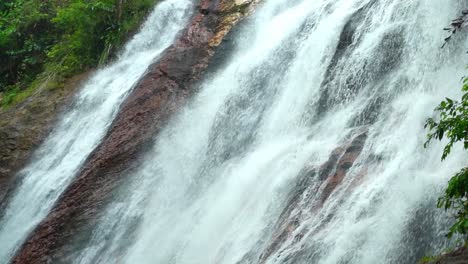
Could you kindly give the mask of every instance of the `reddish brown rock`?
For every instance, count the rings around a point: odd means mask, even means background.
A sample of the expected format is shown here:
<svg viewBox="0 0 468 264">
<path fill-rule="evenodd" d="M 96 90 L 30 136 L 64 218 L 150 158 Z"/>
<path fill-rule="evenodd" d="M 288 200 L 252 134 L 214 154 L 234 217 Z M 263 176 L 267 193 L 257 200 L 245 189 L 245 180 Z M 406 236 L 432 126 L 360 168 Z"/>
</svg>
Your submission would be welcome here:
<svg viewBox="0 0 468 264">
<path fill-rule="evenodd" d="M 82 82 L 88 78 L 90 71 L 73 77 L 60 87 L 53 87 L 53 84 L 47 81 L 42 84 L 35 93 L 24 101 L 7 109 L 0 109 L 0 202 L 4 200 L 5 195 L 16 179 L 14 177 L 20 168 L 24 166 L 35 148 L 44 140 L 51 130 L 62 108 L 67 105 L 73 95 Z"/>
<path fill-rule="evenodd" d="M 137 85 L 122 106 L 116 119 L 102 142 L 91 155 L 73 183 L 69 186 L 46 219 L 33 232 L 14 258 L 13 263 L 48 263 L 56 258 L 64 244 L 78 234 L 77 228 L 94 219 L 98 210 L 118 184 L 123 175 L 137 165 L 137 159 L 142 152 L 152 145 L 152 139 L 166 123 L 170 116 L 182 106 L 193 92 L 196 82 L 208 65 L 217 45 L 239 19 L 232 20 L 233 15 L 240 17 L 245 13 L 245 7 L 241 10 L 229 0 L 201 0 L 196 13 L 192 18 L 190 24 L 177 41 L 163 54 L 161 59 L 150 67 L 147 74 Z"/>
<path fill-rule="evenodd" d="M 344 150 L 339 149 L 340 154 L 337 162 L 334 162 L 334 159 L 327 161 L 332 163 L 325 166 L 330 167 L 334 167 L 334 172 L 327 175 L 328 170 L 322 170 L 320 174 L 321 179 L 328 178 L 322 191 L 320 202 L 323 204 L 326 200 L 336 188 L 343 180 L 347 172 L 351 168 L 363 149 L 364 144 L 367 138 L 367 133 L 362 133 L 355 137 L 351 143 Z"/>
<path fill-rule="evenodd" d="M 318 168 L 311 167 L 305 168 L 301 174 L 303 178 L 294 189 L 294 193 L 289 200 L 286 207 L 281 214 L 278 221 L 275 234 L 273 235 L 270 243 L 261 257 L 261 263 L 263 263 L 273 254 L 278 251 L 282 244 L 288 239 L 292 239 L 294 243 L 300 241 L 308 230 L 303 230 L 300 232 L 295 232 L 300 225 L 303 219 L 303 212 L 307 215 L 311 211 L 316 211 L 323 206 L 325 202 L 340 184 L 361 153 L 367 138 L 367 129 L 363 131 L 358 131 L 349 141 L 332 151 L 328 161 Z M 359 173 L 358 177 L 363 177 Z"/>
</svg>

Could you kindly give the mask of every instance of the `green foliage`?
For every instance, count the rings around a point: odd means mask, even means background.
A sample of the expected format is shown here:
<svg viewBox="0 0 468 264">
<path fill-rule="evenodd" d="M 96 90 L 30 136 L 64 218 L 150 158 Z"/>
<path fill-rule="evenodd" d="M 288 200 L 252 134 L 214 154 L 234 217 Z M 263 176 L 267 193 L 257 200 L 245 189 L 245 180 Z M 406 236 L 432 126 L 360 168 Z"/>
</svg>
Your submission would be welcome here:
<svg viewBox="0 0 468 264">
<path fill-rule="evenodd" d="M 53 75 L 61 80 L 77 73 L 106 62 L 124 42 L 128 36 L 136 29 L 150 8 L 154 4 L 155 0 L 51 0 L 47 1 L 39 0 L 1 0 L 0 5 L 0 92 L 6 93 L 0 105 L 6 106 L 18 100 L 12 100 L 24 91 L 36 86 L 31 83 L 41 76 Z"/>
<path fill-rule="evenodd" d="M 433 263 L 437 261 L 440 258 L 436 256 L 425 256 L 417 263 L 422 264 Z"/>
<path fill-rule="evenodd" d="M 438 200 L 438 207 L 447 210 L 452 209 L 456 211 L 456 220 L 455 224 L 451 227 L 448 235 L 450 237 L 456 233 L 463 234 L 467 235 L 468 231 L 468 168 L 464 168 L 454 176 L 450 179 L 449 184 L 445 192 L 445 195 Z"/>
<path fill-rule="evenodd" d="M 458 142 L 463 142 L 464 149 L 468 149 L 468 77 L 463 80 L 463 95 L 461 101 L 454 100 L 447 98 L 439 104 L 435 111 L 439 113 L 437 120 L 433 118 L 428 119 L 425 127 L 429 129 L 428 139 L 425 143 L 425 148 L 433 140 L 442 140 L 445 136 L 449 141 L 443 150 L 442 159 L 443 161 L 450 153 L 454 144 Z M 463 169 L 452 177 L 449 182 L 446 190 L 444 196 L 439 198 L 437 207 L 447 209 L 455 212 L 456 223 L 450 228 L 448 235 L 450 237 L 454 234 L 458 234 L 465 235 L 465 240 L 468 233 L 468 167 Z"/>
</svg>

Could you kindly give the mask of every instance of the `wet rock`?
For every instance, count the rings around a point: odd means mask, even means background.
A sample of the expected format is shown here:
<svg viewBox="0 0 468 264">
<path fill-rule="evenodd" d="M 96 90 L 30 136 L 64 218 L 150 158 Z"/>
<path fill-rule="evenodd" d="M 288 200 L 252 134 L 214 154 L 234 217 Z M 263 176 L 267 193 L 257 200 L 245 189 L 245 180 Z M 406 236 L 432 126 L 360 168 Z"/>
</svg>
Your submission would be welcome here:
<svg viewBox="0 0 468 264">
<path fill-rule="evenodd" d="M 66 190 L 49 215 L 36 229 L 15 256 L 13 263 L 35 263 L 61 262 L 73 249 L 67 247 L 67 242 L 81 235 L 85 241 L 87 227 L 91 226 L 99 210 L 122 179 L 122 175 L 130 175 L 130 171 L 138 166 L 138 157 L 152 146 L 153 138 L 164 126 L 168 120 L 187 100 L 194 91 L 196 82 L 201 78 L 222 39 L 249 9 L 244 5 L 253 1 L 234 2 L 229 0 L 201 0 L 197 7 L 198 11 L 192 18 L 190 23 L 176 42 L 166 50 L 159 61 L 149 67 L 147 74 L 139 82 L 123 104 L 109 131 L 101 143 L 90 156 L 74 181 Z"/>
<path fill-rule="evenodd" d="M 433 261 L 426 262 L 424 263 L 431 264 L 468 264 L 468 247 L 465 246 L 451 252 L 442 255 L 438 257 Z"/>
<path fill-rule="evenodd" d="M 352 142 L 345 149 L 337 163 L 335 167 L 334 173 L 328 174 L 327 181 L 325 187 L 322 192 L 321 198 L 321 202 L 324 203 L 331 194 L 343 180 L 347 172 L 351 168 L 363 149 L 364 144 L 367 138 L 367 133 L 362 133 L 354 138 Z"/>
<path fill-rule="evenodd" d="M 3 201 L 8 191 L 13 188 L 15 181 L 19 180 L 14 177 L 18 171 L 24 166 L 30 157 L 33 151 L 45 138 L 51 130 L 63 108 L 68 104 L 76 90 L 84 80 L 88 77 L 91 72 L 87 72 L 76 76 L 67 81 L 62 88 L 49 89 L 46 82 L 39 88 L 37 92 L 21 103 L 11 107 L 6 110 L 0 110 L 0 202 Z"/>
<path fill-rule="evenodd" d="M 305 168 L 301 174 L 301 179 L 298 183 L 293 192 L 286 207 L 281 214 L 278 221 L 276 231 L 261 257 L 260 263 L 264 263 L 269 257 L 278 252 L 285 241 L 289 240 L 293 243 L 297 243 L 304 237 L 308 230 L 298 230 L 302 222 L 311 211 L 316 212 L 326 201 L 343 181 L 349 170 L 354 164 L 361 153 L 367 138 L 367 129 L 361 129 L 356 131 L 349 141 L 345 142 L 340 146 L 333 150 L 327 162 L 318 168 L 311 167 Z"/>
</svg>

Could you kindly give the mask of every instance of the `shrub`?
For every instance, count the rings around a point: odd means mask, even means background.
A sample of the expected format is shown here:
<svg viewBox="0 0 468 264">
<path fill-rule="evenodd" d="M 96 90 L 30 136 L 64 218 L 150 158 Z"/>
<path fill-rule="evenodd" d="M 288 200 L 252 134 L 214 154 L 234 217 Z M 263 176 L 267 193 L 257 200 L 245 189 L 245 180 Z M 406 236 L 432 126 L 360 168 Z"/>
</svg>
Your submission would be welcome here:
<svg viewBox="0 0 468 264">
<path fill-rule="evenodd" d="M 19 93 L 32 87 L 32 82 L 43 76 L 48 76 L 52 75 L 62 79 L 104 63 L 110 59 L 126 39 L 139 25 L 154 2 L 150 0 L 52 0 L 48 1 L 36 0 L 2 0 L 0 6 L 0 91 L 6 94 L 1 103 L 4 107 L 14 102 L 13 98 Z"/>
</svg>

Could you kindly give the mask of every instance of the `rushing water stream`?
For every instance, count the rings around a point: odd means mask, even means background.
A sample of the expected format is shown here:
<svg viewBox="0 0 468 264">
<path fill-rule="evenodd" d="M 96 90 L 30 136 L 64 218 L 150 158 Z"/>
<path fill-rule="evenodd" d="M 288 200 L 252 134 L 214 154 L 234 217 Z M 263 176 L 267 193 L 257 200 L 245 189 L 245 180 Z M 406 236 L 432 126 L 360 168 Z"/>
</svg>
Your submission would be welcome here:
<svg viewBox="0 0 468 264">
<path fill-rule="evenodd" d="M 145 157 L 145 163 L 108 208 L 94 232 L 94 236 L 76 261 L 80 263 L 110 263 L 118 259 L 125 263 L 182 263 L 193 264 L 216 263 L 343 263 L 369 264 L 380 263 L 414 263 L 425 254 L 432 254 L 445 247 L 446 218 L 434 205 L 449 175 L 461 168 L 466 158 L 458 148 L 445 163 L 440 163 L 441 143 L 424 150 L 422 146 L 425 138 L 424 122 L 436 104 L 445 96 L 457 96 L 458 79 L 463 75 L 466 39 L 461 36 L 440 50 L 445 35 L 442 29 L 456 14 L 465 1 L 349 0 L 265 0 L 254 16 L 235 37 L 236 49 L 224 67 L 212 78 L 202 83 L 200 92 L 170 123 L 155 142 L 154 151 Z M 303 171 L 307 168 L 320 168 L 335 150 L 360 133 L 364 133 L 367 138 L 357 159 L 333 192 L 319 206 L 317 201 L 324 195 L 323 180 L 313 174 L 307 176 L 307 187 L 297 183 L 304 182 Z M 291 222 L 285 237 L 277 238 L 284 222 Z M 296 193 L 296 204 L 290 203 Z"/>
<path fill-rule="evenodd" d="M 36 224 L 43 219 L 59 196 L 68 185 L 81 165 L 105 134 L 109 126 L 116 115 L 120 105 L 132 88 L 145 72 L 147 68 L 158 56 L 165 49 L 173 42 L 178 32 L 183 28 L 192 9 L 192 4 L 190 0 L 167 0 L 156 7 L 140 30 L 125 47 L 116 62 L 96 72 L 85 84 L 68 111 L 64 114 L 54 130 L 34 155 L 35 159 L 18 174 L 22 181 L 10 198 L 0 221 L 0 263 L 7 263 L 10 256 Z"/>
<path fill-rule="evenodd" d="M 461 34 L 454 37 L 444 49 L 440 49 L 445 35 L 442 29 L 468 3 L 464 0 L 265 0 L 235 36 L 235 47 L 222 69 L 200 84 L 200 91 L 170 122 L 155 140 L 153 150 L 145 155 L 143 165 L 128 180 L 102 214 L 91 238 L 73 258 L 75 263 L 171 263 L 175 264 L 240 263 L 306 263 L 335 264 L 414 263 L 424 255 L 434 254 L 446 247 L 447 217 L 434 206 L 449 176 L 464 166 L 467 157 L 459 147 L 444 163 L 440 162 L 442 143 L 423 148 L 425 137 L 424 122 L 436 104 L 445 97 L 458 97 L 459 78 L 464 75 L 466 38 Z M 1 223 L 0 238 L 0 259 L 4 259 L 25 235 L 46 213 L 87 155 L 99 141 L 112 119 L 119 104 L 154 57 L 171 42 L 183 22 L 189 2 L 180 0 L 166 0 L 156 10 L 116 64 L 99 72 L 89 82 L 49 139 L 37 153 L 38 158 L 21 172 L 24 180 L 13 198 Z M 322 173 L 333 153 L 358 154 L 344 167 L 329 169 L 346 171 L 340 181 L 322 177 Z M 362 146 L 352 145 L 358 138 Z"/>
</svg>

